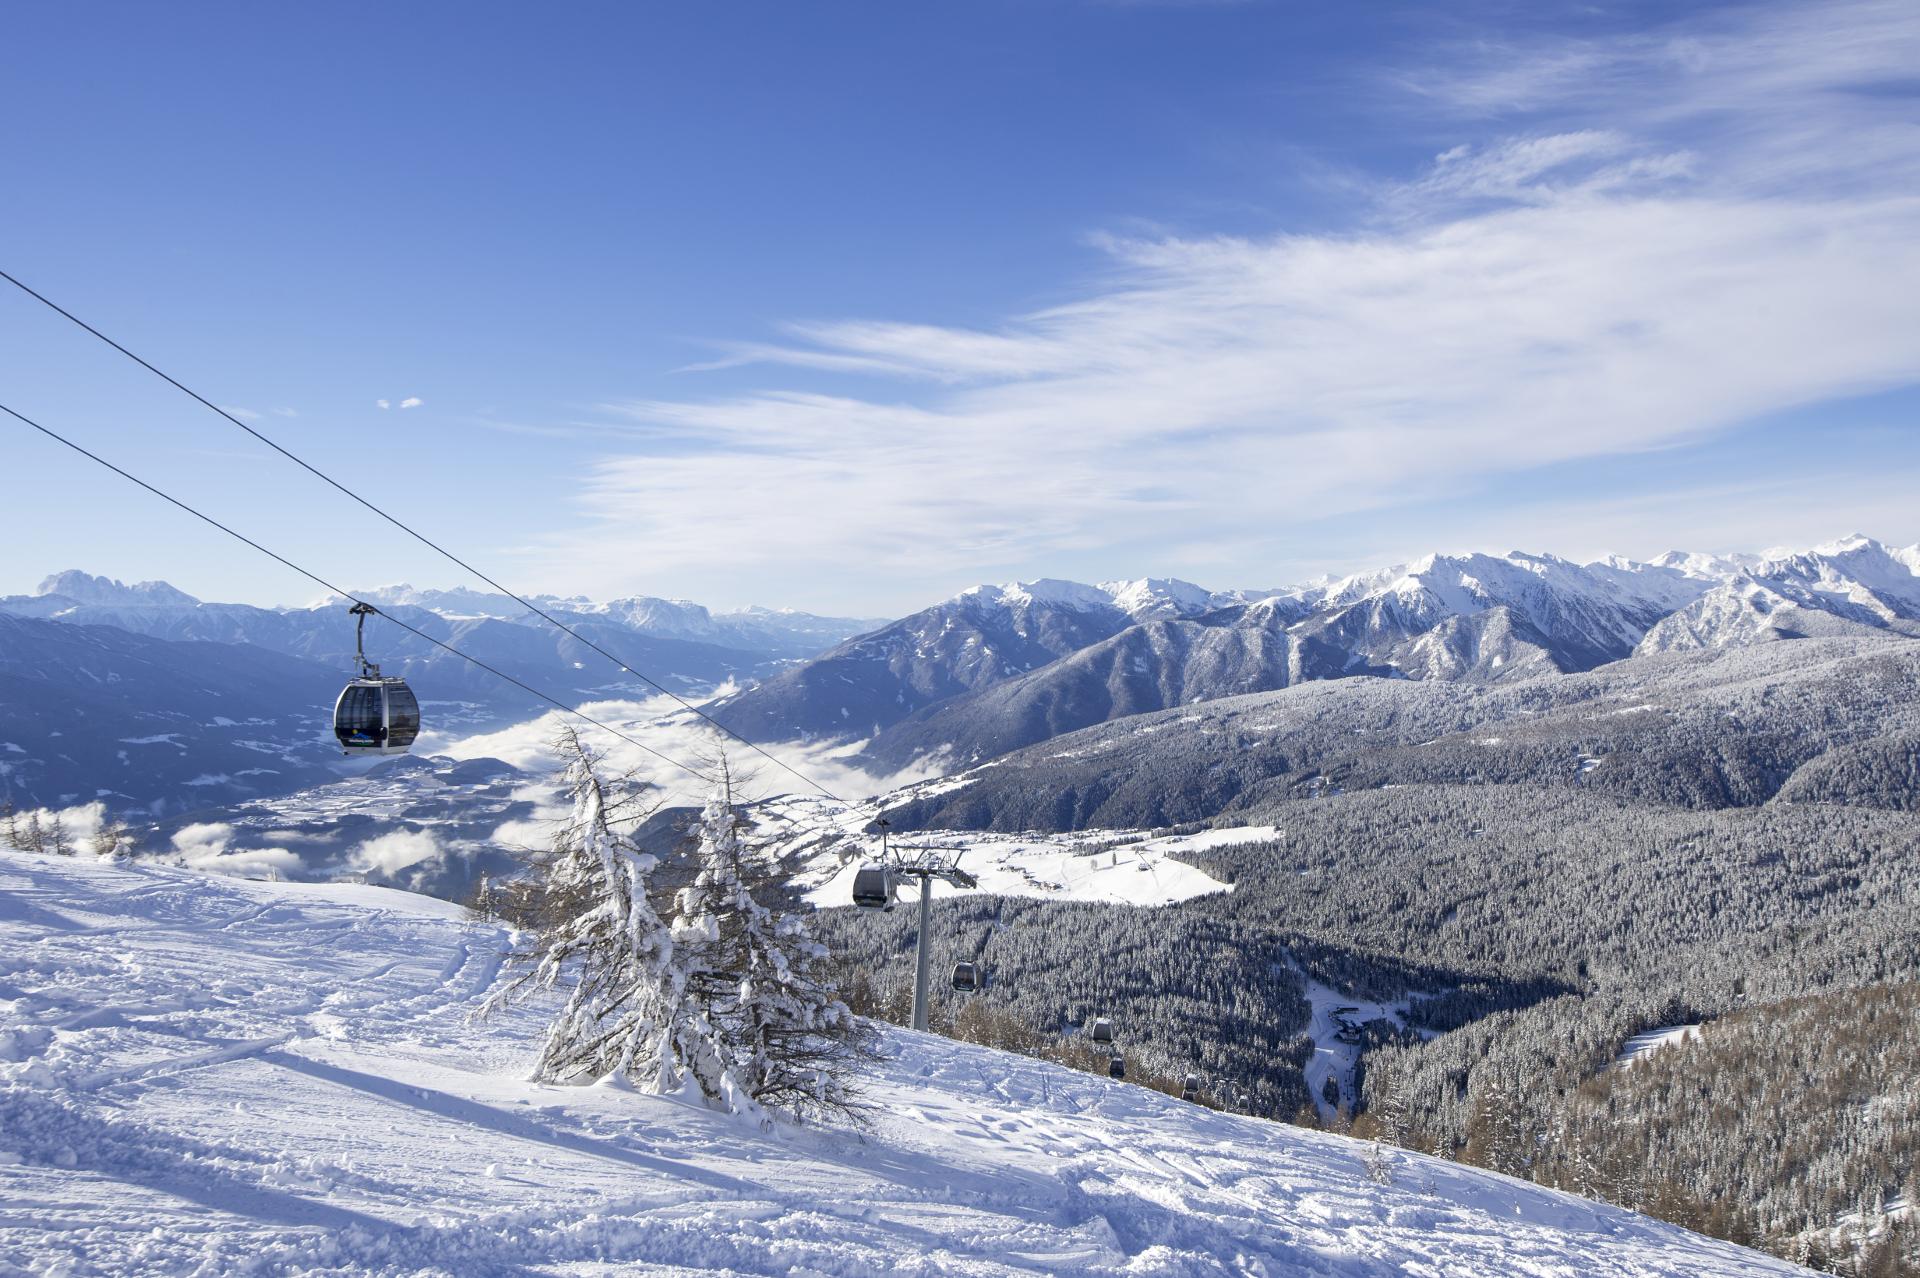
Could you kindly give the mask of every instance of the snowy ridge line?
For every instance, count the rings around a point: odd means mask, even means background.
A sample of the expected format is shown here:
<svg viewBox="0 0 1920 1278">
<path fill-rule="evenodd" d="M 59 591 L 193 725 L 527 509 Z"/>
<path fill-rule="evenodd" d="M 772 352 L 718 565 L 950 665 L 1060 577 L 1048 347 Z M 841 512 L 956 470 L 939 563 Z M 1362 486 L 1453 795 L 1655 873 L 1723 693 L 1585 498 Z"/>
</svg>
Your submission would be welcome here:
<svg viewBox="0 0 1920 1278">
<path fill-rule="evenodd" d="M 1392 1151 L 1393 1184 L 1371 1180 L 1366 1147 L 1340 1137 L 1204 1110 L 1149 1090 L 931 1036 L 888 1030 L 888 1057 L 865 1082 L 875 1118 L 870 1132 L 781 1128 L 769 1134 L 682 1096 L 648 1096 L 614 1086 L 548 1087 L 523 1081 L 544 1024 L 537 1008 L 474 1025 L 461 1014 L 493 980 L 483 955 L 501 943 L 499 930 L 461 922 L 444 904 L 366 886 L 252 883 L 160 869 L 0 852 L 0 901 L 31 895 L 33 912 L 0 911 L 0 1019 L 0 1103 L 0 1258 L 34 1270 L 388 1274 L 590 1274 L 637 1267 L 681 1273 L 1106 1277 L 1221 1274 L 1352 1278 L 1421 1273 L 1702 1278 L 1803 1273 L 1792 1266 L 1612 1208 L 1463 1166 Z M 195 1067 L 170 1073 L 138 1068 L 187 1058 Z"/>
</svg>

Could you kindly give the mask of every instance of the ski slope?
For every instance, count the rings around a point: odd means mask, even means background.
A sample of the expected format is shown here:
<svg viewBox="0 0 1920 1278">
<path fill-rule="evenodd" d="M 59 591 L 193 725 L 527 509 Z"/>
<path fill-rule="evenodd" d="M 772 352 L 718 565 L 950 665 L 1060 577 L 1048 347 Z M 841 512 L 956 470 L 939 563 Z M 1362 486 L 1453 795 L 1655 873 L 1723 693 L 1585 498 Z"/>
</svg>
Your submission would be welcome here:
<svg viewBox="0 0 1920 1278">
<path fill-rule="evenodd" d="M 959 856 L 961 866 L 977 878 L 980 893 L 1153 907 L 1232 889 L 1195 867 L 1169 858 L 1166 844 L 1177 840 L 1100 843 L 1101 830 L 1072 836 L 1037 834 L 1011 836 L 977 832 L 914 834 L 911 846 Z M 865 859 L 852 859 L 838 866 L 825 881 L 805 894 L 810 902 L 822 908 L 848 904 L 854 878 Z M 963 891 L 937 879 L 932 888 L 937 900 Z"/>
<path fill-rule="evenodd" d="M 1662 1027 L 1634 1035 L 1627 1040 L 1613 1064 L 1614 1069 L 1631 1068 L 1636 1062 L 1669 1045 L 1680 1044 L 1699 1037 L 1701 1027 L 1698 1023 Z"/>
<path fill-rule="evenodd" d="M 956 862 L 977 879 L 979 892 L 997 895 L 1156 907 L 1233 889 L 1176 856 L 1240 842 L 1261 842 L 1276 836 L 1272 826 L 1207 830 L 1187 836 L 1153 836 L 1149 831 L 1088 829 L 1070 833 L 915 830 L 896 834 L 894 849 L 909 856 L 925 850 Z M 870 832 L 874 820 L 884 814 L 886 798 L 851 804 L 800 795 L 782 795 L 747 810 L 758 831 L 793 866 L 811 904 L 823 908 L 849 904 L 854 875 L 878 855 L 878 842 Z M 932 893 L 937 900 L 963 890 L 935 880 Z"/>
<path fill-rule="evenodd" d="M 681 1097 L 652 1097 L 615 1087 L 553 1088 L 522 1080 L 540 1024 L 534 1010 L 475 1026 L 465 1016 L 500 976 L 501 931 L 465 923 L 445 902 L 362 885 L 249 882 L 164 868 L 0 853 L 0 1273 L 273 1273 L 969 1275 L 1669 1275 L 1684 1278 L 1806 1272 L 1621 1211 L 1467 1168 L 1396 1152 L 1392 1184 L 1369 1180 L 1363 1146 L 1334 1136 L 1210 1112 L 1144 1089 L 929 1036 L 893 1030 L 870 1085 L 871 1131 L 761 1131 Z"/>
</svg>

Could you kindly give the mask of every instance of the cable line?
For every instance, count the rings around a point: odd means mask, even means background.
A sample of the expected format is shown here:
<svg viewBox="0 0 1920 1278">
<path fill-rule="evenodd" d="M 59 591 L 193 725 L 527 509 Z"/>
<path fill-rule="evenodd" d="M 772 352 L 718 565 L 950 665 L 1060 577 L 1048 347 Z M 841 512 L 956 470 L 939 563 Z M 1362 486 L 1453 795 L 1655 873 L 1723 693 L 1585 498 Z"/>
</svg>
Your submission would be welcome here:
<svg viewBox="0 0 1920 1278">
<path fill-rule="evenodd" d="M 363 605 L 360 599 L 234 529 L 152 485 L 84 447 L 2 403 L 0 410 L 26 425 L 267 556 L 335 594 Z M 614 736 L 711 786 L 715 781 L 694 768 L 565 703 L 411 625 L 366 603 L 393 624 L 546 702 Z"/>
<path fill-rule="evenodd" d="M 844 804 L 848 801 L 735 730 L 727 726 L 643 672 L 637 670 L 524 597 L 516 593 L 257 430 L 2 269 L 3 279 L 240 429 L 483 582 L 497 590 L 665 696 L 727 736 L 754 751 L 826 797 Z"/>
</svg>

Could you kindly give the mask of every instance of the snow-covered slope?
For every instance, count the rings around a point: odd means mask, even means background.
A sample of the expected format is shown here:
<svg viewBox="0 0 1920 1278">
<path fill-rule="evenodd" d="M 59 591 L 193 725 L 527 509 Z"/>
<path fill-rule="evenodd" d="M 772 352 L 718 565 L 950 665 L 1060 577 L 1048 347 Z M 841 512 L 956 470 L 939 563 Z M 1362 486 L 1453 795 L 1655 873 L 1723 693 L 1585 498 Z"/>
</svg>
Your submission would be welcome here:
<svg viewBox="0 0 1920 1278">
<path fill-rule="evenodd" d="M 1636 650 L 1643 653 L 1737 646 L 1803 637 L 1869 633 L 1875 630 L 1920 636 L 1920 547 L 1892 548 L 1857 534 L 1801 552 L 1776 551 L 1765 557 L 1745 557 L 1734 574 L 1652 628 Z"/>
<path fill-rule="evenodd" d="M 1206 841 L 1199 836 L 1151 839 L 1134 832 L 1089 831 L 1074 835 L 965 833 L 942 832 L 914 835 L 913 846 L 937 848 L 957 856 L 961 867 L 976 877 L 981 892 L 994 895 L 1146 906 L 1167 905 L 1232 888 L 1191 865 L 1168 856 Z M 863 862 L 857 856 L 831 872 L 808 892 L 808 899 L 820 907 L 844 906 L 850 902 L 854 876 Z M 934 883 L 935 897 L 952 896 L 959 891 L 942 882 Z M 1271 829 L 1243 832 L 1248 842 L 1273 835 Z M 1225 836 L 1243 835 L 1240 831 L 1224 831 Z"/>
<path fill-rule="evenodd" d="M 156 1273 L 1059 1275 L 1764 1275 L 1807 1271 L 1638 1216 L 1476 1170 L 1395 1151 L 1389 1185 L 1369 1179 L 1365 1146 L 1334 1136 L 1215 1113 L 1148 1090 L 937 1038 L 894 1031 L 870 1084 L 872 1131 L 759 1132 L 686 1101 L 609 1088 L 553 1088 L 521 1081 L 538 1025 L 532 1012 L 477 1026 L 463 1019 L 499 975 L 500 932 L 462 923 L 445 904 L 378 888 L 247 883 L 192 874 L 0 853 L 0 1266 L 5 1272 Z"/>
<path fill-rule="evenodd" d="M 1886 625 L 1856 606 L 1821 598 L 1800 585 L 1743 577 L 1710 590 L 1652 627 L 1636 649 L 1636 656 L 1739 646 L 1798 638 L 1870 634 Z"/>
</svg>

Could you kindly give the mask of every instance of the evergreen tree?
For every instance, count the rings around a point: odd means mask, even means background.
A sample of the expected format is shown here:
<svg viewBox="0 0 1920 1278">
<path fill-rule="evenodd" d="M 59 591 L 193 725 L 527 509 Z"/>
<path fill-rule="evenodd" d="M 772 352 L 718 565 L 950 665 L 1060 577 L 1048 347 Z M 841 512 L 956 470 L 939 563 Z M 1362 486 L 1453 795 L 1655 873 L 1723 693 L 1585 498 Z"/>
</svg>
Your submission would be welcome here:
<svg viewBox="0 0 1920 1278">
<path fill-rule="evenodd" d="M 95 855 L 104 859 L 124 859 L 133 853 L 133 837 L 128 827 L 121 819 L 104 816 L 93 838 L 92 849 Z"/>
<path fill-rule="evenodd" d="M 0 807 L 0 845 L 15 850 L 29 850 L 26 834 L 21 825 L 16 807 L 9 797 Z"/>
<path fill-rule="evenodd" d="M 715 1072 L 711 1052 L 701 1049 L 698 1032 L 687 1024 L 692 1009 L 684 967 L 678 962 L 671 932 L 654 907 L 651 880 L 658 861 L 615 828 L 643 816 L 644 788 L 627 778 L 603 779 L 596 755 L 567 727 L 554 742 L 566 765 L 565 784 L 573 802 L 571 816 L 556 834 L 551 851 L 535 860 L 534 898 L 519 914 L 540 929 L 535 948 L 516 957 L 531 969 L 501 989 L 485 1006 L 488 1011 L 526 991 L 553 989 L 570 977 L 573 986 L 543 1045 L 534 1075 L 544 1081 L 577 1082 L 615 1075 L 656 1093 L 677 1087 L 682 1065 L 695 1066 L 705 1090 Z"/>
<path fill-rule="evenodd" d="M 674 936 L 688 962 L 706 1022 L 723 1040 L 731 1108 L 763 1106 L 795 1116 L 856 1112 L 849 1076 L 854 1063 L 870 1050 L 871 1032 L 860 1024 L 823 975 L 827 951 L 811 935 L 776 869 L 762 851 L 747 847 L 734 805 L 731 768 L 723 756 L 715 766 L 721 777 L 693 828 L 695 877 L 678 895 Z"/>
</svg>

